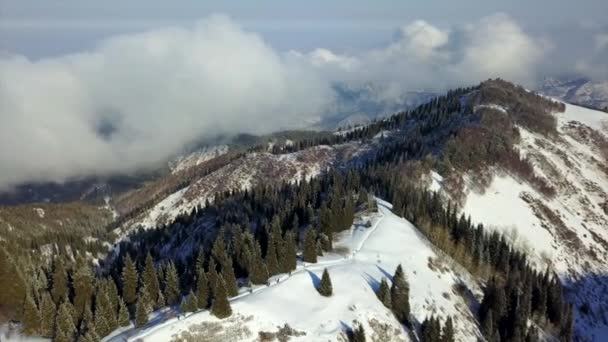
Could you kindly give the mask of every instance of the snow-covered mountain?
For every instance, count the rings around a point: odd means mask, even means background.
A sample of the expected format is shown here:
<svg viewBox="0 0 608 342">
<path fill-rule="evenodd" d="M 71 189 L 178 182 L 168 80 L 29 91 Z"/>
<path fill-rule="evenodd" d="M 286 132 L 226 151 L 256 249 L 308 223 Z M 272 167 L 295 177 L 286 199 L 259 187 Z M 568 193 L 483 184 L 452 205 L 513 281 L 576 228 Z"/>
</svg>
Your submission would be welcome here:
<svg viewBox="0 0 608 342">
<path fill-rule="evenodd" d="M 347 341 L 345 331 L 353 327 L 354 323 L 362 324 L 371 341 L 417 341 L 418 337 L 399 323 L 390 311 L 378 300 L 376 293 L 382 278 L 390 279 L 397 265 L 401 264 L 411 285 L 411 307 L 417 325 L 430 315 L 442 317 L 452 316 L 455 320 L 456 337 L 460 341 L 470 341 L 481 337 L 472 311 L 477 305 L 480 293 L 479 286 L 472 276 L 450 258 L 440 252 L 409 222 L 393 214 L 389 203 L 379 201 L 378 213 L 362 213 L 350 230 L 344 232 L 337 238 L 336 248 L 341 254 L 331 253 L 320 258 L 317 264 L 300 263 L 295 271 L 290 274 L 281 274 L 270 279 L 269 285 L 241 289 L 241 294 L 231 300 L 234 314 L 230 319 L 220 320 L 204 311 L 177 318 L 172 310 L 157 311 L 158 318 L 143 328 L 118 331 L 105 341 L 224 341 L 258 341 L 262 333 L 279 333 L 286 324 L 291 328 L 291 336 L 284 330 L 290 341 Z M 331 297 L 323 297 L 315 289 L 325 268 L 330 272 L 334 293 Z M 460 288 L 466 288 L 468 292 L 462 292 Z"/>
<path fill-rule="evenodd" d="M 542 194 L 527 182 L 503 169 L 495 168 L 485 187 L 479 188 L 478 175 L 471 173 L 465 176 L 466 183 L 462 211 L 471 216 L 473 220 L 505 234 L 517 248 L 528 253 L 539 269 L 551 268 L 560 276 L 577 308 L 576 325 L 581 335 L 596 341 L 602 341 L 608 338 L 608 297 L 606 293 L 608 287 L 608 113 L 567 104 L 565 112 L 554 114 L 558 124 L 558 136 L 545 136 L 520 127 L 521 140 L 518 145 L 521 154 L 533 162 L 534 172 L 556 189 L 554 197 Z M 435 174 L 433 185 L 434 189 L 441 189 L 442 178 Z M 503 109 L 508 115 L 509 109 Z"/>
<path fill-rule="evenodd" d="M 562 100 L 567 102 L 603 109 L 608 107 L 608 81 L 598 82 L 582 78 L 571 79 L 551 78 L 547 78 L 539 88 L 539 92 Z"/>
</svg>

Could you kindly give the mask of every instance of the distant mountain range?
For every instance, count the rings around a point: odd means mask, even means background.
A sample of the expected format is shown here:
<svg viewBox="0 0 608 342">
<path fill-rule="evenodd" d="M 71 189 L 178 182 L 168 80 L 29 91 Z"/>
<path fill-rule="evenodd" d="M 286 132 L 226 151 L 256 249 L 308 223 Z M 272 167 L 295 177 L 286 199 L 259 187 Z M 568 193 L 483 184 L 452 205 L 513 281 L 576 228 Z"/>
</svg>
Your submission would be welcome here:
<svg viewBox="0 0 608 342">
<path fill-rule="evenodd" d="M 608 107 L 608 81 L 594 81 L 584 78 L 546 78 L 538 90 L 539 92 L 549 96 L 555 97 L 567 102 L 600 109 L 604 109 Z"/>
</svg>

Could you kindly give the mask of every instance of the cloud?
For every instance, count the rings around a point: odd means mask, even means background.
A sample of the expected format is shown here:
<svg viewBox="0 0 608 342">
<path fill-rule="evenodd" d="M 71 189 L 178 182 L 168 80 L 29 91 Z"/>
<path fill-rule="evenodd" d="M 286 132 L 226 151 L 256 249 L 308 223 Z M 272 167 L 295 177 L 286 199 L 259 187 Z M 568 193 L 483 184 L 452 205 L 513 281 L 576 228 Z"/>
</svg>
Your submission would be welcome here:
<svg viewBox="0 0 608 342">
<path fill-rule="evenodd" d="M 469 85 L 490 77 L 500 77 L 523 83 L 533 82 L 536 68 L 547 50 L 545 42 L 529 37 L 509 16 L 499 14 L 459 27 L 441 28 L 424 21 L 415 21 L 400 28 L 394 40 L 385 46 L 351 54 L 344 54 L 320 48 L 307 52 L 292 51 L 282 54 L 266 44 L 259 35 L 244 30 L 227 17 L 213 16 L 198 22 L 193 28 L 173 27 L 117 36 L 101 42 L 93 49 L 76 54 L 32 61 L 22 56 L 0 56 L 0 190 L 27 181 L 62 181 L 74 177 L 132 172 L 157 166 L 189 144 L 201 139 L 244 132 L 259 133 L 304 125 L 324 115 L 335 99 L 331 84 L 338 82 L 359 86 L 372 83 L 377 86 L 379 100 L 398 100 L 403 92 L 422 89 L 441 90 L 456 86 Z"/>
<path fill-rule="evenodd" d="M 332 97 L 327 82 L 297 65 L 290 64 L 255 34 L 246 32 L 226 17 L 215 16 L 198 22 L 192 30 L 177 27 L 115 37 L 102 42 L 95 49 L 77 54 L 34 61 L 19 56 L 3 57 L 0 61 L 0 186 L 4 188 L 26 181 L 62 181 L 71 177 L 128 172 L 157 166 L 186 145 L 200 139 L 241 132 L 257 133 L 298 126 L 319 116 L 321 109 Z"/>
<path fill-rule="evenodd" d="M 386 46 L 354 55 L 340 55 L 328 51 L 326 61 L 318 58 L 312 54 L 306 55 L 315 67 L 322 69 L 324 74 L 336 80 L 363 84 L 371 81 L 385 89 L 384 96 L 387 98 L 400 96 L 404 91 L 421 90 L 444 90 L 451 87 L 473 84 L 491 77 L 502 77 L 512 81 L 532 86 L 538 76 L 537 69 L 549 49 L 549 44 L 542 40 L 533 38 L 522 29 L 515 21 L 505 14 L 496 14 L 463 26 L 443 29 L 420 19 L 399 29 L 393 42 Z M 344 67 L 335 61 L 348 61 L 349 68 Z"/>
<path fill-rule="evenodd" d="M 592 80 L 604 81 L 608 79 L 608 32 L 606 33 L 597 33 L 593 38 L 594 44 L 592 49 L 586 53 L 584 57 L 578 60 L 576 64 L 576 70 Z"/>
</svg>

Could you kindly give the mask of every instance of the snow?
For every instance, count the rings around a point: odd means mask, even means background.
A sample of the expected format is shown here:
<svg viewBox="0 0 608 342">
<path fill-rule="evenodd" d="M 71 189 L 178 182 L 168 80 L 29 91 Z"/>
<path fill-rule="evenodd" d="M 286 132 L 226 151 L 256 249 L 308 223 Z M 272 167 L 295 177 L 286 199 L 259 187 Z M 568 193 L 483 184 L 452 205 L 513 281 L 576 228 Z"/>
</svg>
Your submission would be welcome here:
<svg viewBox="0 0 608 342">
<path fill-rule="evenodd" d="M 9 324 L 0 325 L 0 341 L 5 342 L 50 342 L 51 340 L 49 339 L 37 337 L 22 336 L 19 332 L 21 329 L 19 325 L 13 327 L 9 327 Z"/>
<path fill-rule="evenodd" d="M 608 121 L 608 113 L 603 112 L 589 109 L 582 107 L 569 104 L 566 104 L 566 112 L 557 114 L 560 121 L 577 121 L 582 123 L 590 127 L 601 131 L 606 129 L 602 128 Z"/>
<path fill-rule="evenodd" d="M 442 187 L 443 177 L 436 172 L 435 171 L 431 171 L 431 183 L 428 189 L 434 192 L 440 191 Z"/>
<path fill-rule="evenodd" d="M 483 108 L 494 109 L 499 111 L 503 113 L 507 113 L 507 110 L 502 106 L 494 104 L 482 104 L 474 107 L 473 111 L 476 112 L 478 109 Z"/>
<path fill-rule="evenodd" d="M 45 213 L 44 209 L 40 208 L 33 208 L 33 209 L 40 218 L 44 218 L 45 217 Z"/>
<path fill-rule="evenodd" d="M 184 193 L 186 193 L 189 187 L 186 187 L 168 196 L 161 201 L 157 204 L 148 212 L 146 216 L 139 224 L 143 228 L 147 229 L 156 227 L 160 217 L 167 214 L 174 215 L 171 217 L 175 217 L 181 213 L 178 205 L 177 205 L 182 198 Z"/>
<path fill-rule="evenodd" d="M 257 287 L 251 295 L 246 291 L 231 301 L 234 314 L 232 320 L 220 321 L 204 311 L 192 314 L 180 320 L 176 318 L 160 319 L 149 325 L 140 330 L 130 330 L 106 340 L 121 341 L 126 338 L 130 341 L 170 341 L 173 335 L 192 329 L 202 323 L 222 323 L 226 329 L 236 320 L 236 325 L 251 332 L 249 340 L 256 340 L 258 331 L 273 331 L 286 323 L 296 330 L 306 332 L 305 336 L 293 337 L 291 341 L 336 341 L 340 333 L 355 320 L 363 324 L 368 335 L 386 333 L 395 341 L 410 341 L 407 330 L 397 322 L 391 312 L 381 304 L 374 293 L 383 277 L 390 278 L 398 264 L 402 265 L 410 284 L 412 314 L 414 321 L 421 322 L 429 315 L 453 315 L 460 339 L 476 339 L 479 333 L 475 324 L 468 321 L 471 314 L 465 301 L 453 292 L 456 283 L 465 283 L 477 293 L 477 287 L 466 274 L 459 275 L 450 269 L 450 265 L 457 266 L 449 258 L 439 255 L 430 244 L 411 223 L 393 214 L 388 203 L 379 201 L 379 213 L 372 216 L 364 216 L 348 231 L 340 235 L 336 244 L 343 254 L 329 254 L 320 258 L 318 264 L 300 265 L 291 275 L 280 275 L 278 284 L 273 278 L 270 286 Z M 335 294 L 330 297 L 320 297 L 315 288 L 325 267 L 329 270 Z M 445 266 L 441 270 L 429 268 L 430 259 Z M 374 223 L 368 229 L 363 224 L 369 220 Z M 162 317 L 171 317 L 165 312 Z"/>
<path fill-rule="evenodd" d="M 170 166 L 172 173 L 176 173 L 181 171 L 198 165 L 202 163 L 227 153 L 230 148 L 226 145 L 220 145 L 203 149 L 178 158 Z"/>
<path fill-rule="evenodd" d="M 507 175 L 495 176 L 489 188 L 483 193 L 469 192 L 462 210 L 473 218 L 474 222 L 482 223 L 489 229 L 501 231 L 507 236 L 512 235 L 512 230 L 518 233 L 520 242 L 534 242 L 534 253 L 539 257 L 544 252 L 548 252 L 553 250 L 552 244 L 553 238 L 550 232 L 542 227 L 540 221 L 525 201 L 519 196 L 524 192 L 530 193 L 535 192 L 528 184 L 519 182 Z"/>
</svg>

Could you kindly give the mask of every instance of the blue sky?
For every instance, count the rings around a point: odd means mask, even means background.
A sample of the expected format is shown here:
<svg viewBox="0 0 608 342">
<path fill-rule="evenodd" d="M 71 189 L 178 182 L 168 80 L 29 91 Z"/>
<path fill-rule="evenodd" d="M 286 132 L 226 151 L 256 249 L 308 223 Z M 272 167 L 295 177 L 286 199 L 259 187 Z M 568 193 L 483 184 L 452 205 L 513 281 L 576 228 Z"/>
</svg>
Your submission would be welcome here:
<svg viewBox="0 0 608 342">
<path fill-rule="evenodd" d="M 0 49 L 33 57 L 55 55 L 91 47 L 98 40 L 115 34 L 171 25 L 188 25 L 199 19 L 214 13 L 226 14 L 245 27 L 260 33 L 271 44 L 280 49 L 311 49 L 315 47 L 325 47 L 345 51 L 370 47 L 385 43 L 397 28 L 414 20 L 423 19 L 441 27 L 447 27 L 473 20 L 498 12 L 507 13 L 528 31 L 557 38 L 562 37 L 574 43 L 581 43 L 580 37 L 588 36 L 594 30 L 606 29 L 606 16 L 608 12 L 608 1 L 602 0 L 569 1 L 559 0 L 511 0 L 507 1 L 479 0 L 459 1 L 419 0 L 385 0 L 371 1 L 349 0 L 325 1 L 318 0 L 300 1 L 269 0 L 253 1 L 218 1 L 186 0 L 182 1 L 132 0 L 85 1 L 77 0 L 1 0 L 0 5 Z"/>
</svg>

